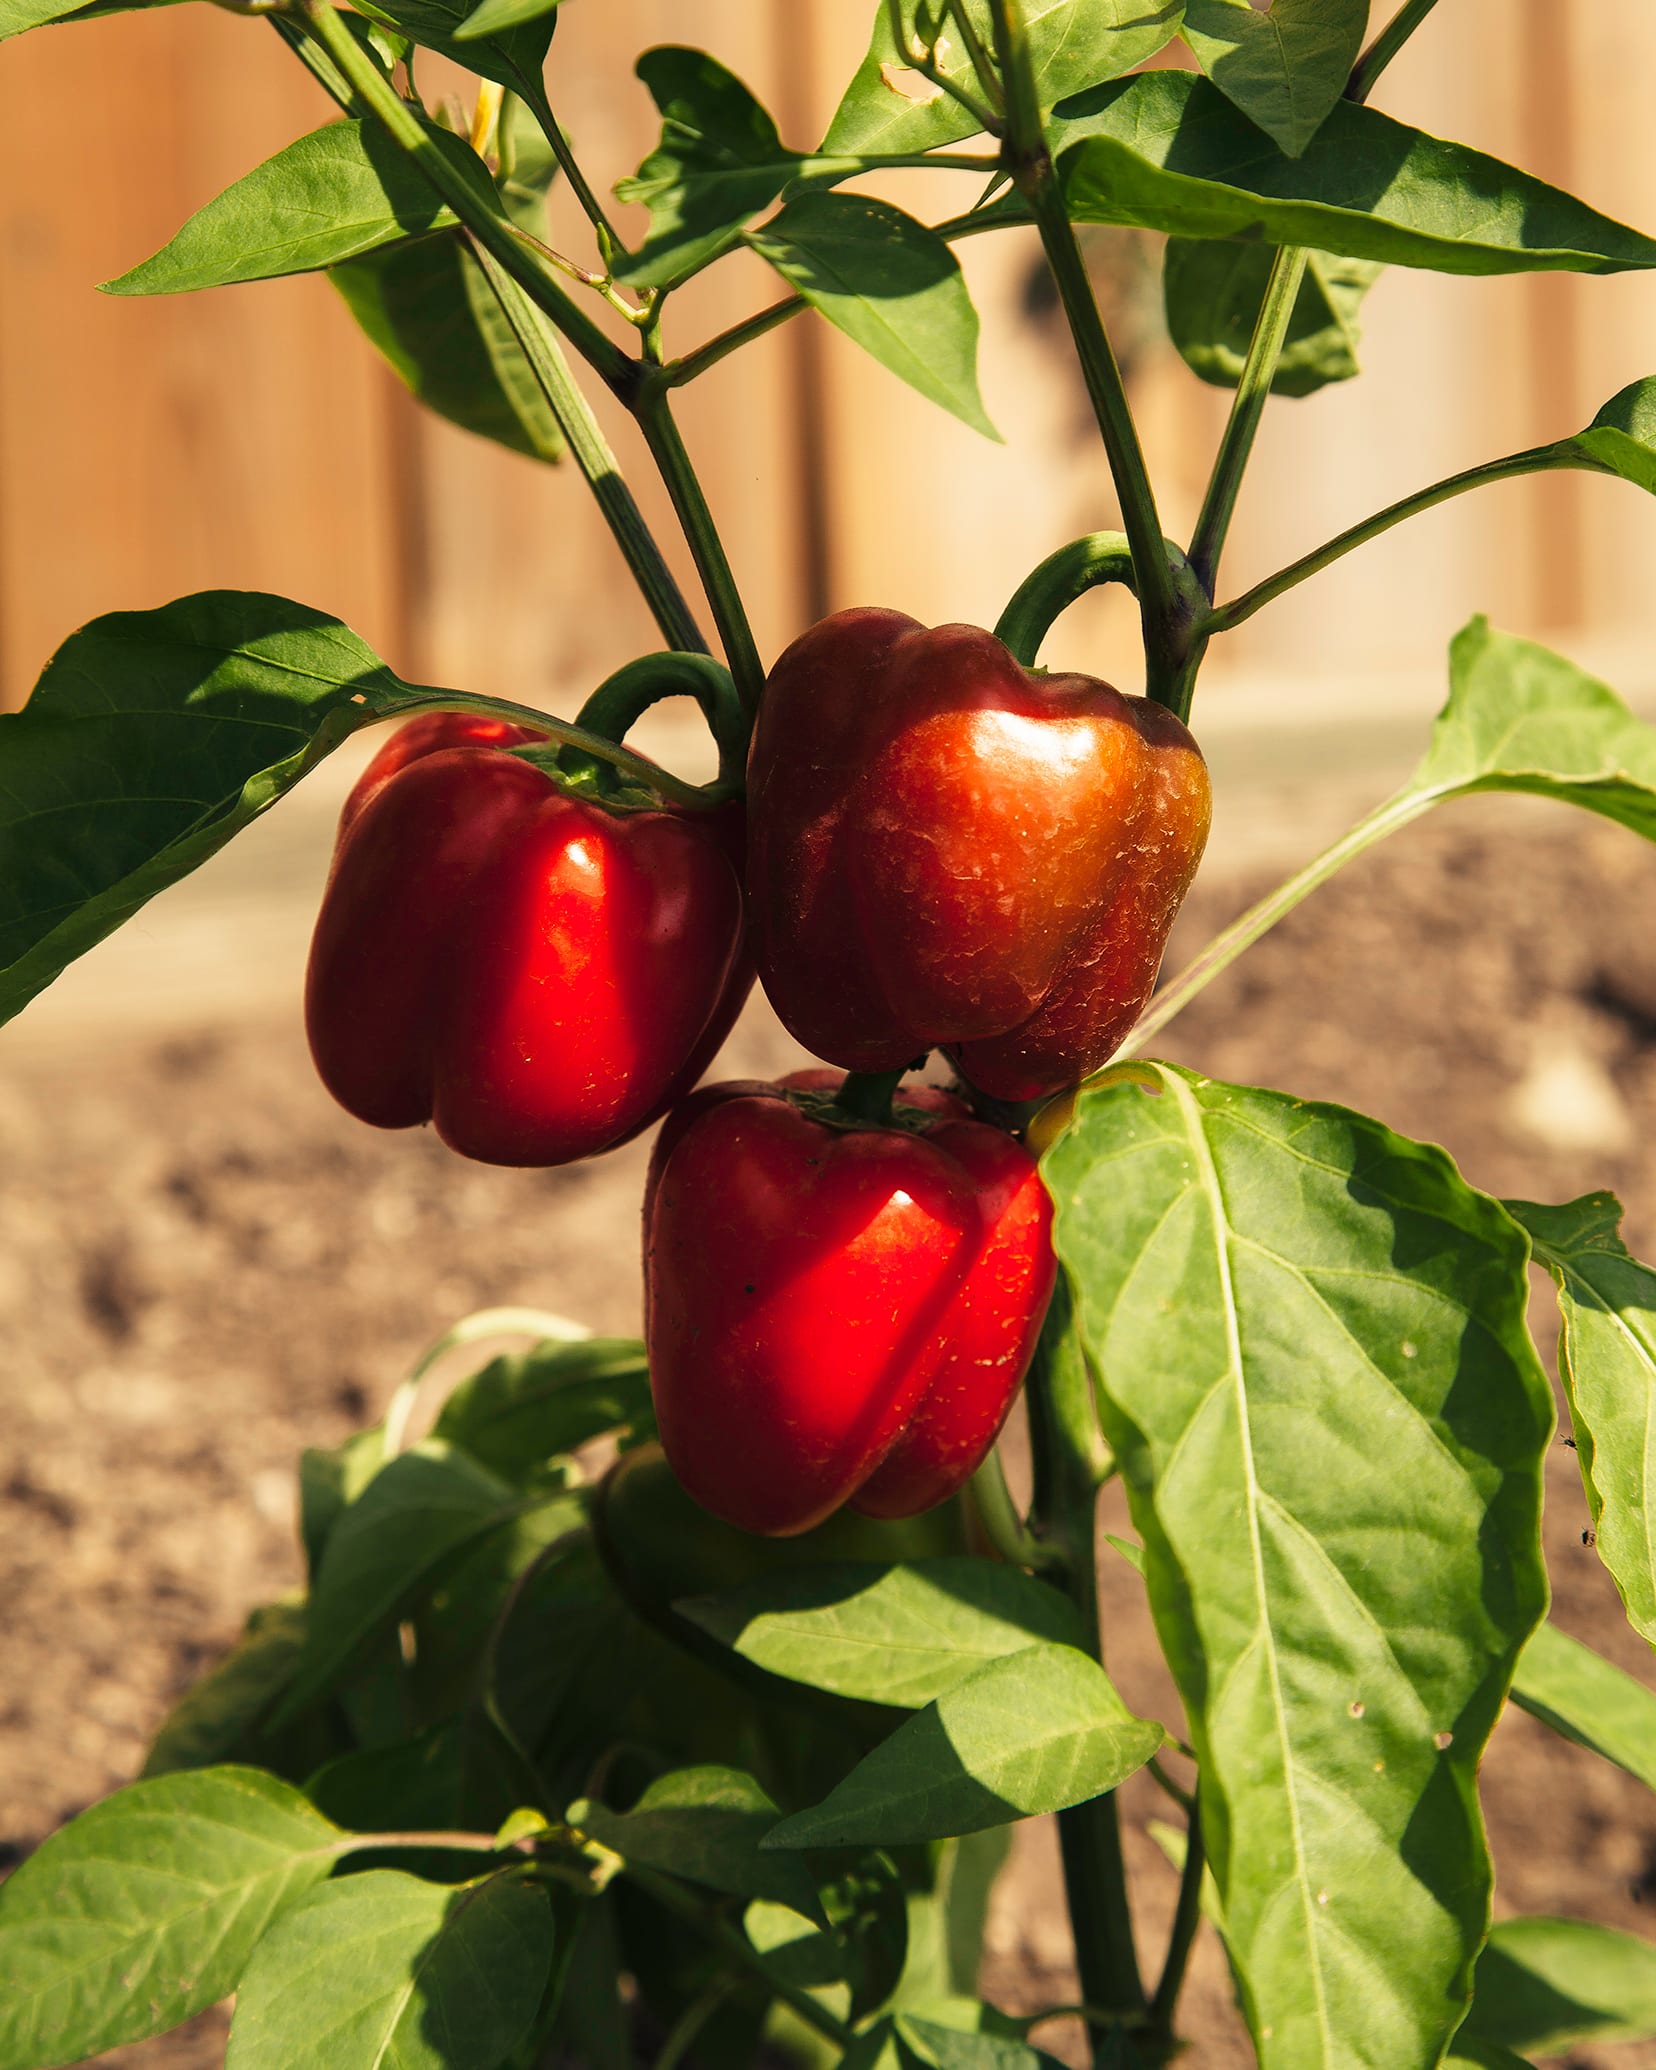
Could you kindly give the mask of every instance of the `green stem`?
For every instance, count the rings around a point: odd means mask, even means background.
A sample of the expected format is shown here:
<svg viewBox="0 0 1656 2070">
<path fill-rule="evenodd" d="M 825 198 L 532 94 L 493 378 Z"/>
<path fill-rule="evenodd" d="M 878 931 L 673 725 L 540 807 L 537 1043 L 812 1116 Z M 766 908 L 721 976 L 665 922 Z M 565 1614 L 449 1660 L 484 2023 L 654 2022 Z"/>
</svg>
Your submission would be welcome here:
<svg viewBox="0 0 1656 2070">
<path fill-rule="evenodd" d="M 968 1484 L 973 1508 L 992 1546 L 1008 1564 L 1036 1571 L 1061 1566 L 1065 1557 L 1057 1547 L 1032 1535 L 1019 1515 L 1008 1486 L 998 1445 L 989 1450 Z"/>
<path fill-rule="evenodd" d="M 1232 629 L 1290 589 L 1396 525 L 1467 491 L 1524 475 L 1570 468 L 1597 473 L 1614 472 L 1571 448 L 1568 440 L 1530 449 L 1470 469 L 1433 484 L 1363 520 L 1228 603 L 1214 609 L 1202 622 L 1199 631 L 1208 636 Z"/>
<path fill-rule="evenodd" d="M 1124 386 L 1064 202 L 1046 142 L 1020 0 L 991 0 L 996 52 L 1008 99 L 1004 166 L 1033 213 L 1069 325 L 1113 477 L 1134 566 L 1142 619 L 1149 695 L 1163 702 L 1183 663 L 1182 624 L 1151 485 Z"/>
<path fill-rule="evenodd" d="M 1304 248 L 1283 246 L 1277 252 L 1240 379 L 1189 550 L 1190 561 L 1208 597 L 1212 595 L 1219 562 L 1242 481 L 1269 394 L 1309 256 Z"/>
<path fill-rule="evenodd" d="M 1172 2041 L 1174 2016 L 1201 1914 L 1200 1908 L 1205 1858 L 1199 1812 L 1193 1807 L 1188 1820 L 1186 1851 L 1170 1941 L 1163 1968 L 1150 2008 L 1152 2033 L 1165 2044 Z"/>
<path fill-rule="evenodd" d="M 1136 593 L 1134 565 L 1127 537 L 1119 532 L 1096 532 L 1070 542 L 1047 557 L 1023 581 L 997 620 L 993 633 L 1024 667 L 1034 668 L 1042 645 L 1058 615 L 1094 587 L 1118 581 Z"/>
<path fill-rule="evenodd" d="M 626 246 L 585 177 L 553 112 L 544 90 L 529 90 L 531 82 L 525 82 L 524 98 L 576 199 L 592 226 L 606 271 L 612 268 L 616 259 L 625 253 Z"/>
<path fill-rule="evenodd" d="M 930 51 L 923 46 L 918 36 L 910 37 L 904 24 L 901 0 L 887 0 L 887 9 L 892 38 L 899 52 L 911 67 L 966 109 L 986 133 L 999 134 L 1000 124 L 997 113 L 978 99 L 970 90 L 948 77 L 936 62 L 935 45 Z"/>
<path fill-rule="evenodd" d="M 1089 1651 L 1101 1658 L 1096 1571 L 1096 1492 L 1108 1470 L 1108 1451 L 1097 1423 L 1091 1379 L 1075 1327 L 1068 1284 L 1060 1273 L 1032 1367 L 1027 1390 L 1035 1484 L 1031 1525 L 1061 1556 L 1061 1564 L 1049 1578 L 1065 1588 L 1078 1610 Z M 1059 1838 L 1082 1996 L 1087 2003 L 1121 2019 L 1144 2013 L 1146 2002 L 1135 1954 L 1116 1799 L 1113 1791 L 1058 1814 Z M 1101 2061 L 1110 2038 L 1101 2032 L 1095 2044 L 1095 2061 Z"/>
<path fill-rule="evenodd" d="M 1435 6 L 1437 0 L 1407 0 L 1404 4 L 1364 51 L 1353 70 L 1345 90 L 1345 98 L 1360 103 L 1365 101 L 1380 75 Z"/>
<path fill-rule="evenodd" d="M 575 381 L 557 341 L 519 284 L 480 241 L 473 237 L 472 248 L 540 386 L 668 647 L 676 651 L 706 651 L 706 641 L 621 473 L 616 457 Z"/>
<path fill-rule="evenodd" d="M 853 1072 L 847 1075 L 835 1096 L 833 1104 L 847 1115 L 855 1119 L 883 1126 L 891 1124 L 893 1098 L 909 1066 L 905 1066 L 892 1071 L 880 1073 Z"/>
<path fill-rule="evenodd" d="M 490 208 L 439 147 L 420 112 L 405 102 L 356 41 L 330 0 L 298 0 L 296 11 L 357 96 L 412 159 L 477 242 L 491 254 L 611 387 L 623 393 L 635 377 L 635 365 L 544 271 L 519 242 L 505 218 Z"/>
<path fill-rule="evenodd" d="M 670 652 L 643 656 L 615 671 L 590 695 L 577 715 L 577 725 L 619 742 L 642 715 L 656 703 L 673 696 L 690 696 L 696 700 L 719 751 L 718 785 L 732 794 L 740 789 L 746 757 L 748 727 L 728 669 L 705 653 Z"/>
<path fill-rule="evenodd" d="M 1439 800 L 1440 792 L 1404 789 L 1352 827 L 1340 840 L 1271 892 L 1215 938 L 1177 977 L 1162 987 L 1118 1054 L 1117 1062 L 1142 1051 L 1149 1041 L 1239 956 L 1356 855 L 1426 812 Z"/>
<path fill-rule="evenodd" d="M 627 1861 L 623 1870 L 629 1879 L 664 1907 L 702 1933 L 712 1944 L 755 1976 L 773 1996 L 791 2008 L 800 2018 L 843 2050 L 855 2039 L 853 2030 L 835 2017 L 806 1990 L 780 1980 L 742 1932 L 725 1919 L 713 1913 L 670 1878 Z"/>
<path fill-rule="evenodd" d="M 665 483 L 694 558 L 744 711 L 751 717 L 756 711 L 765 676 L 743 604 L 710 510 L 671 413 L 669 390 L 656 367 L 646 370 L 633 404 L 635 418 Z"/>
</svg>

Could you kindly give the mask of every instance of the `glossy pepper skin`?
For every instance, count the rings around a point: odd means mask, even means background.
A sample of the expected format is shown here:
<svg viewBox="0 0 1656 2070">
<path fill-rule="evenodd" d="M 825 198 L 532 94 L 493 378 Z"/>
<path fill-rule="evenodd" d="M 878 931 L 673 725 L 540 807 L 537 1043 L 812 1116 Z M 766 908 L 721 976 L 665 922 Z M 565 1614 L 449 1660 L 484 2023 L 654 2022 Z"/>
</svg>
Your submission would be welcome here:
<svg viewBox="0 0 1656 2070">
<path fill-rule="evenodd" d="M 749 932 L 763 985 L 784 1024 L 810 1050 L 852 1071 L 883 1072 L 942 1046 L 973 1085 L 1004 1101 L 1029 1101 L 1066 1089 L 1109 1059 L 1148 1002 L 1171 925 L 1201 858 L 1212 808 L 1207 766 L 1186 727 L 1165 708 L 1086 676 L 1029 672 L 988 632 L 958 624 L 928 630 L 899 612 L 861 607 L 826 618 L 786 649 L 767 680 L 749 761 Z"/>
<path fill-rule="evenodd" d="M 740 916 L 740 812 L 615 811 L 560 789 L 545 773 L 504 751 L 537 735 L 463 714 L 430 714 L 412 720 L 383 747 L 348 798 L 312 946 L 306 986 L 306 1029 L 323 1084 L 358 1119 L 392 1129 L 433 1121 L 442 1140 L 467 1157 L 504 1165 L 557 1165 L 607 1149 L 644 1128 L 694 1085 L 729 1030 L 751 981 Z"/>
<path fill-rule="evenodd" d="M 835 1074 L 805 1073 L 776 1085 L 733 1083 L 704 1089 L 671 1114 L 655 1146 L 645 1200 L 646 1334 L 661 1442 L 682 1485 L 703 1508 L 748 1532 L 787 1537 L 811 1529 L 847 1501 L 868 1516 L 897 1519 L 931 1508 L 962 1486 L 994 1441 L 1027 1369 L 1055 1278 L 1050 1202 L 1030 1156 L 1012 1137 L 972 1119 L 960 1103 L 924 1088 L 901 1096 L 903 1127 L 846 1126 L 822 1117 Z"/>
</svg>

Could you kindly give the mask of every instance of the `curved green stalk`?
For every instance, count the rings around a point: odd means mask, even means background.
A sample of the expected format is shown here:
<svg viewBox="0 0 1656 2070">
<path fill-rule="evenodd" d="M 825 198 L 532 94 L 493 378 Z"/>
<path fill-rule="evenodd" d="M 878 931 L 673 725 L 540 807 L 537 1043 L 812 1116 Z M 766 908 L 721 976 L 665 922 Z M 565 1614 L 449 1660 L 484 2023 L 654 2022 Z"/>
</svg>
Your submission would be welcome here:
<svg viewBox="0 0 1656 2070">
<path fill-rule="evenodd" d="M 1235 599 L 1209 612 L 1199 629 L 1207 637 L 1231 629 L 1293 587 L 1394 526 L 1470 490 L 1523 475 L 1566 469 L 1612 474 L 1614 470 L 1567 449 L 1567 442 L 1554 442 L 1474 467 L 1426 487 L 1356 524 Z"/>
<path fill-rule="evenodd" d="M 1345 98 L 1360 103 L 1365 101 L 1380 75 L 1435 6 L 1437 0 L 1407 0 L 1360 56 L 1345 89 Z"/>
<path fill-rule="evenodd" d="M 728 669 L 704 652 L 668 652 L 645 655 L 616 670 L 590 695 L 577 715 L 576 724 L 604 737 L 620 741 L 646 710 L 666 698 L 687 695 L 696 700 L 719 752 L 718 786 L 733 793 L 740 788 L 746 760 L 747 724 Z"/>
<path fill-rule="evenodd" d="M 1152 2032 L 1164 2045 L 1172 2041 L 1175 2014 L 1197 1928 L 1200 1922 L 1202 1885 L 1206 1859 L 1199 1814 L 1194 1808 L 1190 1811 L 1186 1839 L 1186 1850 L 1174 1920 L 1164 1966 L 1150 2006 Z"/>
</svg>

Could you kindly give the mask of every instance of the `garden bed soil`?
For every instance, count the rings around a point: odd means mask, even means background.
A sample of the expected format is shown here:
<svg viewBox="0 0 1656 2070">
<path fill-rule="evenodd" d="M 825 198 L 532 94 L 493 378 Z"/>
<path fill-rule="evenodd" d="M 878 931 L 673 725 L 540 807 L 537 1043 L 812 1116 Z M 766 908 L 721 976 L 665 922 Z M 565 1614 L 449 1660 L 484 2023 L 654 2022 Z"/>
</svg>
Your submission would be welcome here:
<svg viewBox="0 0 1656 2070">
<path fill-rule="evenodd" d="M 465 1311 L 530 1301 L 618 1333 L 637 1328 L 637 1208 L 646 1147 L 566 1170 L 522 1173 L 466 1164 L 425 1133 L 387 1136 L 356 1125 L 326 1101 L 304 1056 L 295 996 L 278 1018 L 210 1020 L 127 1041 L 114 1026 L 43 1044 L 19 1026 L 0 1049 L 0 1339 L 6 1346 L 6 1436 L 0 1451 L 0 1863 L 14 1863 L 66 1817 L 132 1776 L 165 1709 L 233 1641 L 248 1607 L 299 1581 L 293 1522 L 296 1455 L 371 1420 L 420 1348 Z M 1656 857 L 1610 825 L 1518 803 L 1476 801 L 1363 860 L 1305 906 L 1185 1014 L 1161 1049 L 1214 1075 L 1349 1103 L 1448 1147 L 1478 1186 L 1555 1201 L 1606 1184 L 1622 1194 L 1633 1249 L 1656 1255 Z M 1552 1910 L 1656 1934 L 1656 1799 L 1522 1714 L 1508 1713 L 1484 1771 L 1501 1913 Z M 1074 1999 L 1052 1830 L 1039 1821 L 1026 1829 L 998 1891 L 983 1979 L 988 1996 L 1019 2010 Z M 1575 1459 L 1562 1434 L 1549 1461 L 1547 1534 L 1559 1621 L 1647 1681 L 1656 1680 L 1590 1544 Z M 1132 1569 L 1108 1551 L 1102 1567 L 1110 1665 L 1130 1701 L 1175 1715 Z M 1248 2064 L 1217 1945 L 1203 1933 L 1182 2022 L 1203 2070 Z M 1168 1808 L 1152 1784 L 1138 1779 L 1123 1792 L 1128 1854 L 1152 1965 L 1171 1917 L 1174 1879 L 1146 1828 Z M 221 2061 L 225 2016 L 217 2010 L 180 2034 L 104 2059 L 149 2070 L 202 2070 Z M 787 1067 L 797 1053 L 758 1006 L 726 1055 L 733 1075 Z M 1247 901 L 1250 886 L 1199 888 L 1168 967 Z M 1656 2066 L 1656 2048 L 1579 2051 L 1578 2068 Z M 1054 2027 L 1037 2038 L 1072 2054 L 1076 2036 Z M 1109 1527 L 1128 1528 L 1114 1490 Z"/>
</svg>

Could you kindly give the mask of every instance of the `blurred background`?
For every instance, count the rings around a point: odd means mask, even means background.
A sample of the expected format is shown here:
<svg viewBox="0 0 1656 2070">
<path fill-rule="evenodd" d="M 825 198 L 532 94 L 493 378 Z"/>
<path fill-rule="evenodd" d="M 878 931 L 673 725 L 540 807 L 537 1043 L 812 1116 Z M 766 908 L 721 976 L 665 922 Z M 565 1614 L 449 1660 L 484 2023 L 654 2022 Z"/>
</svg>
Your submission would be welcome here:
<svg viewBox="0 0 1656 2070">
<path fill-rule="evenodd" d="M 86 1801 L 132 1776 L 166 1704 L 232 1640 L 248 1607 L 299 1578 L 292 1521 L 295 1455 L 372 1418 L 422 1345 L 469 1307 L 530 1300 L 615 1331 L 636 1328 L 639 1145 L 570 1171 L 522 1174 L 463 1164 L 428 1137 L 368 1132 L 329 1106 L 304 1056 L 298 988 L 340 796 L 368 746 L 361 743 L 65 976 L 0 1038 L 0 1870 Z M 204 7 L 162 8 L 23 37 L 0 51 L 0 704 L 20 705 L 55 645 L 90 616 L 217 586 L 274 589 L 344 618 L 410 680 L 491 692 L 566 713 L 654 634 L 577 474 L 512 457 L 419 412 L 319 277 L 144 302 L 96 295 L 231 181 L 333 111 L 267 27 Z M 1541 1198 L 1615 1185 L 1635 1250 L 1656 1252 L 1656 859 L 1629 834 L 1556 807 L 1477 799 L 1348 870 L 1179 1021 L 1163 1048 L 1214 1073 L 1346 1101 L 1448 1145 L 1477 1184 Z M 959 248 L 983 321 L 982 390 L 1007 443 L 996 447 L 929 406 L 814 318 L 782 327 L 683 395 L 682 423 L 769 658 L 822 612 L 859 601 L 990 623 L 1030 565 L 1067 538 L 1117 522 L 1108 475 L 1033 238 L 1014 233 Z M 1215 644 L 1194 715 L 1216 777 L 1215 841 L 1168 966 L 1405 776 L 1443 693 L 1446 642 L 1474 611 L 1559 647 L 1656 714 L 1656 509 L 1624 483 L 1556 474 L 1480 492 L 1387 535 Z M 1269 409 L 1224 566 L 1227 596 L 1436 476 L 1581 428 L 1611 393 L 1656 368 L 1656 277 L 1465 279 L 1389 270 L 1363 306 L 1362 379 Z M 1623 220 L 1656 229 L 1656 16 L 1643 0 L 1457 0 L 1434 13 L 1376 95 L 1386 112 L 1513 160 Z M 610 0 L 565 8 L 550 64 L 553 102 L 597 186 L 633 170 L 658 129 L 631 59 L 652 41 L 694 41 L 733 66 L 776 113 L 786 142 L 814 143 L 867 42 L 872 0 Z M 1486 1782 L 1505 1909 L 1552 1909 L 1640 1926 L 1656 1894 L 1656 1822 L 1637 1788 L 1518 1717 L 1503 1723 Z M 1168 532 L 1188 537 L 1229 399 L 1195 381 L 1165 338 L 1156 237 L 1100 231 L 1087 251 L 1135 401 Z M 992 1931 L 988 1988 L 1009 2005 L 1072 1994 L 1049 1835 L 1024 1834 Z M 1548 1530 L 1563 1621 L 1651 1680 L 1590 1545 L 1572 1452 L 1558 1445 Z M 1100 593 L 1061 620 L 1044 656 L 1138 688 L 1132 607 Z M 740 254 L 673 299 L 669 349 L 682 350 L 775 297 L 765 268 Z M 1169 1708 L 1127 1567 L 1114 1562 L 1112 1665 L 1133 1700 Z M 1191 2006 L 1204 2066 L 1244 2063 L 1211 1946 Z M 787 1067 L 796 1054 L 759 1003 L 733 1038 L 726 1075 Z M 1173 1888 L 1132 1800 L 1130 1848 L 1154 1936 Z M 604 412 L 625 470 L 664 542 L 672 523 L 628 424 Z M 935 220 L 974 198 L 936 173 L 880 189 Z M 196 2066 L 219 2060 L 222 2021 L 121 2060 Z M 698 774 L 695 726 L 664 712 L 645 745 Z M 555 187 L 556 243 L 576 249 L 582 231 Z M 1641 2050 L 1574 2060 L 1656 2064 Z"/>
</svg>

